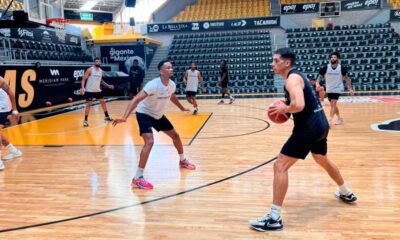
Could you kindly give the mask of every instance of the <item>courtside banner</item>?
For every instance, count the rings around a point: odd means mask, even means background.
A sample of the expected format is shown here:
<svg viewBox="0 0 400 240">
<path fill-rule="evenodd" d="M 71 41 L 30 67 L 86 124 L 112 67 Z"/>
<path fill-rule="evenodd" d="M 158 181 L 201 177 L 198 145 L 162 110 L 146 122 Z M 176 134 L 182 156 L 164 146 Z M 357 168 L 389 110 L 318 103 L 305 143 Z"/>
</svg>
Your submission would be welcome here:
<svg viewBox="0 0 400 240">
<path fill-rule="evenodd" d="M 360 10 L 373 9 L 377 9 L 381 8 L 381 0 L 352 0 L 348 1 L 341 1 L 341 9 L 342 11 L 353 10 Z"/>
<path fill-rule="evenodd" d="M 239 19 L 220 20 L 210 21 L 206 21 L 184 22 L 163 23 L 155 24 L 148 24 L 147 27 L 148 33 L 173 32 L 184 32 L 191 31 L 189 32 L 206 31 L 231 30 L 251 29 L 271 27 L 275 27 L 280 26 L 280 16 L 274 17 L 247 18 Z"/>
<path fill-rule="evenodd" d="M 315 13 L 319 11 L 319 3 L 304 3 L 302 4 L 282 4 L 281 7 L 281 14 L 294 14 L 311 13 Z"/>
<path fill-rule="evenodd" d="M 390 12 L 390 20 L 393 21 L 400 21 L 400 9 L 392 9 Z"/>
<path fill-rule="evenodd" d="M 11 90 L 15 93 L 18 109 L 21 111 L 26 111 L 46 107 L 46 102 L 51 102 L 52 105 L 62 104 L 68 102 L 68 98 L 72 98 L 73 101 L 79 100 L 83 98 L 80 94 L 81 82 L 86 70 L 91 65 L 83 66 L 43 66 L 39 68 L 32 66 L 14 66 L 0 65 L 0 75 L 9 83 Z M 111 68 L 106 66 L 101 69 L 109 71 Z"/>
</svg>

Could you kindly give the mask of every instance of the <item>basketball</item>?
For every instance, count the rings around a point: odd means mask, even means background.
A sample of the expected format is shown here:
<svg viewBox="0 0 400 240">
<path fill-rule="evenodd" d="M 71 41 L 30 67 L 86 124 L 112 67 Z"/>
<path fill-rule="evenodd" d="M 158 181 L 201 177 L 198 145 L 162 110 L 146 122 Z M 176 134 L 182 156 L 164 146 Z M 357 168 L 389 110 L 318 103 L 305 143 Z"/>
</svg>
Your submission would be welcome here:
<svg viewBox="0 0 400 240">
<path fill-rule="evenodd" d="M 68 98 L 67 99 L 68 102 L 72 102 L 74 100 L 70 97 Z"/>
<path fill-rule="evenodd" d="M 273 122 L 279 124 L 286 122 L 290 117 L 291 114 L 290 113 L 282 114 L 272 114 L 268 108 L 268 118 Z M 269 106 L 277 106 L 282 104 L 286 104 L 283 101 L 279 100 L 278 100 Z"/>
<path fill-rule="evenodd" d="M 50 106 L 52 106 L 52 103 L 50 101 L 46 101 L 45 105 L 49 107 Z"/>
</svg>

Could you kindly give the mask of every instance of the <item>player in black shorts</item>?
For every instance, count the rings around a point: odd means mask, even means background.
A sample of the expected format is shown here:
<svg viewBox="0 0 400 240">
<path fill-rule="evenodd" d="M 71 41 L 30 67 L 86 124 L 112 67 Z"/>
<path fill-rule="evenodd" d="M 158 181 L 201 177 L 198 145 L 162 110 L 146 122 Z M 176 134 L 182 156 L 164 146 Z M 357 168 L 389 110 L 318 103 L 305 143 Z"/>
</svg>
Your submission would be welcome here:
<svg viewBox="0 0 400 240">
<path fill-rule="evenodd" d="M 327 138 L 329 130 L 328 122 L 321 105 L 316 94 L 308 80 L 303 74 L 292 68 L 295 60 L 295 55 L 291 49 L 287 48 L 281 48 L 274 53 L 272 65 L 274 72 L 282 77 L 286 80 L 284 88 L 286 101 L 286 105 L 274 106 L 270 107 L 271 114 L 282 114 L 289 113 L 293 114 L 294 126 L 292 134 L 284 145 L 274 165 L 273 202 L 270 212 L 263 217 L 257 220 L 253 220 L 249 222 L 251 228 L 260 231 L 267 231 L 280 230 L 284 227 L 280 215 L 281 209 L 288 187 L 288 169 L 300 159 L 305 159 L 309 152 L 311 152 L 315 161 L 323 168 L 336 183 L 340 189 L 335 195 L 343 201 L 349 203 L 358 200 L 355 196 L 347 187 L 337 167 L 327 157 Z"/>
<path fill-rule="evenodd" d="M 221 60 L 220 67 L 220 85 L 222 89 L 222 98 L 218 104 L 224 104 L 224 98 L 226 93 L 230 99 L 229 105 L 233 103 L 235 99 L 233 97 L 230 93 L 228 87 L 229 77 L 229 73 L 226 60 Z"/>
</svg>

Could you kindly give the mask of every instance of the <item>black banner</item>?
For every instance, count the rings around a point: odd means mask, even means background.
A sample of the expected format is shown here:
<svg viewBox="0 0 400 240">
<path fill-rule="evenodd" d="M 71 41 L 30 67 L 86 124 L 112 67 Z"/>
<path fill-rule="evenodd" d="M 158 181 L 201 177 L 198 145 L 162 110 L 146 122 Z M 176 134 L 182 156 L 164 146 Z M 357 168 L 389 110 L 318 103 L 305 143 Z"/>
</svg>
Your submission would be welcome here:
<svg viewBox="0 0 400 240">
<path fill-rule="evenodd" d="M 120 69 L 118 70 L 128 73 L 133 63 L 134 59 L 138 60 L 139 66 L 143 69 L 145 69 L 145 55 L 144 44 L 138 45 L 115 46 L 101 46 L 101 58 L 105 63 L 118 63 Z M 104 57 L 106 60 L 104 61 Z"/>
<path fill-rule="evenodd" d="M 319 11 L 319 3 L 303 3 L 301 4 L 285 4 L 281 5 L 281 14 L 288 14 L 307 13 L 315 13 Z"/>
<path fill-rule="evenodd" d="M 393 21 L 400 21 L 400 9 L 394 9 L 390 10 L 390 20 Z"/>
<path fill-rule="evenodd" d="M 381 0 L 352 0 L 348 1 L 341 1 L 341 9 L 342 11 L 353 10 L 358 10 L 373 9 L 377 9 L 381 8 Z"/>
<path fill-rule="evenodd" d="M 81 40 L 80 36 L 69 34 L 59 34 L 53 29 L 49 29 L 27 28 L 2 28 L 0 31 L 0 36 L 8 38 L 22 39 L 27 40 L 59 44 L 64 44 L 80 46 L 81 44 Z"/>
<path fill-rule="evenodd" d="M 147 27 L 148 33 L 171 32 L 179 32 L 190 31 L 194 32 L 199 31 L 208 31 L 229 30 L 252 29 L 257 28 L 274 27 L 280 25 L 280 17 L 278 16 L 276 17 L 271 17 L 249 18 L 237 19 L 223 20 L 207 21 L 185 22 L 170 23 L 148 24 Z"/>
<path fill-rule="evenodd" d="M 3 76 L 9 84 L 11 89 L 15 93 L 18 109 L 21 111 L 26 111 L 41 108 L 48 106 L 48 101 L 53 105 L 62 104 L 67 102 L 79 100 L 83 98 L 80 94 L 81 82 L 86 70 L 89 66 L 43 66 L 39 68 L 36 68 L 32 66 L 12 66 L 0 65 L 0 76 Z M 102 67 L 103 70 L 109 71 L 111 67 Z"/>
</svg>

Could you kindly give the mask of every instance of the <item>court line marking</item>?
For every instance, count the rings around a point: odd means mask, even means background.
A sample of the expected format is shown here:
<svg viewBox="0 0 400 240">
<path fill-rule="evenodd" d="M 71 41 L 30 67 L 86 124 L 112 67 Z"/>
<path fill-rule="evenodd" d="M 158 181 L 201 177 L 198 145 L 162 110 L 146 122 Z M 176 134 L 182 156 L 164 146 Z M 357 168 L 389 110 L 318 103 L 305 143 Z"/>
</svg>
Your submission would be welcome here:
<svg viewBox="0 0 400 240">
<path fill-rule="evenodd" d="M 175 197 L 198 190 L 215 185 L 222 182 L 226 181 L 253 171 L 276 160 L 277 156 L 271 159 L 256 166 L 251 168 L 222 179 L 218 180 L 186 190 L 176 193 L 171 194 L 142 202 L 119 207 L 97 212 L 79 216 L 68 218 L 52 221 L 42 223 L 23 226 L 19 227 L 4 229 L 0 229 L 0 233 L 9 232 L 39 227 L 44 226 L 52 225 L 60 223 L 68 222 L 81 219 L 89 218 L 95 216 L 101 215 L 126 209 L 142 205 L 144 205 Z"/>
<path fill-rule="evenodd" d="M 196 138 L 201 131 L 205 126 L 213 114 L 213 112 L 211 112 L 200 128 L 198 130 L 194 136 L 192 138 L 188 144 L 190 146 L 192 143 Z"/>
</svg>

